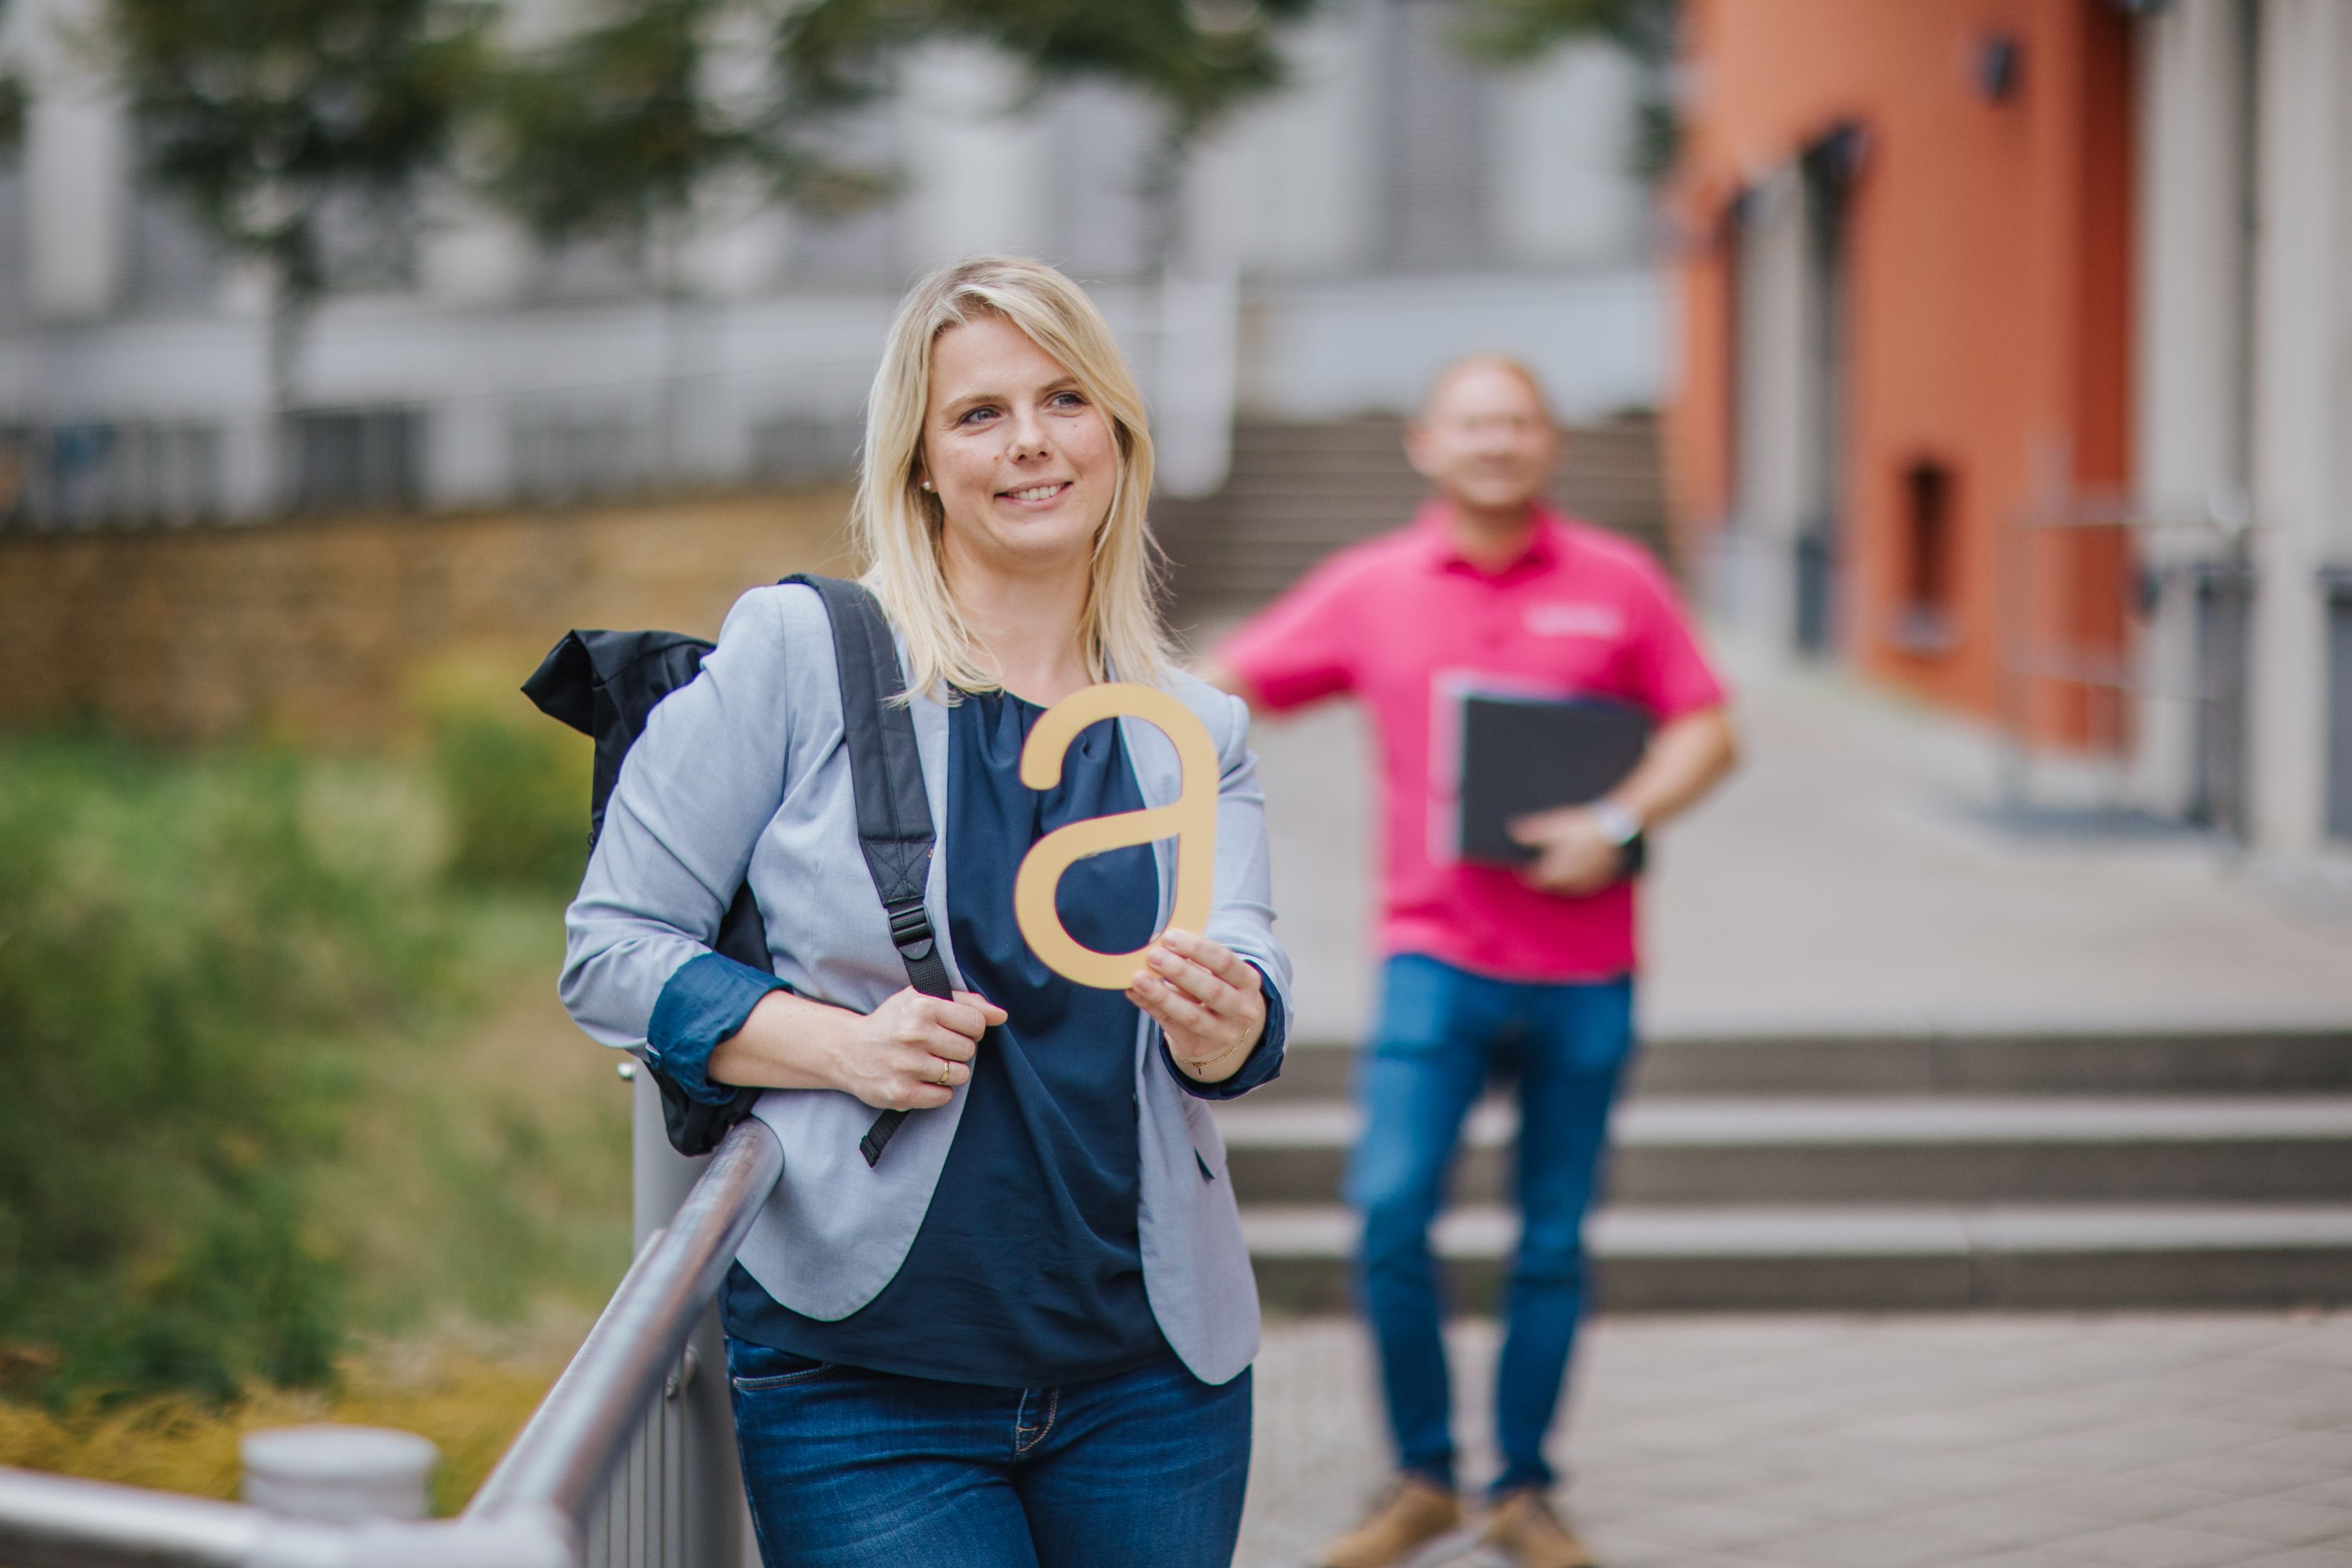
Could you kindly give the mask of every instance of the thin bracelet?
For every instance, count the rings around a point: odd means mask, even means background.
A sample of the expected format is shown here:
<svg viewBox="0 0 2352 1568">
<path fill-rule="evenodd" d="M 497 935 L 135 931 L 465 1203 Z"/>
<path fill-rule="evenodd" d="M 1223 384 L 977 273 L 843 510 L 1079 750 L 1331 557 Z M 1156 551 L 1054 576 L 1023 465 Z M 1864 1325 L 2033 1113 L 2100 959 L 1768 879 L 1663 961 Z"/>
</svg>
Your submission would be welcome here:
<svg viewBox="0 0 2352 1568">
<path fill-rule="evenodd" d="M 1237 1052 L 1245 1048 L 1253 1048 L 1258 1042 L 1255 1039 L 1245 1039 L 1214 1058 L 1190 1064 L 1186 1075 L 1192 1077 L 1198 1081 L 1207 1081 L 1199 1078 L 1202 1071 L 1216 1068 Z"/>
</svg>

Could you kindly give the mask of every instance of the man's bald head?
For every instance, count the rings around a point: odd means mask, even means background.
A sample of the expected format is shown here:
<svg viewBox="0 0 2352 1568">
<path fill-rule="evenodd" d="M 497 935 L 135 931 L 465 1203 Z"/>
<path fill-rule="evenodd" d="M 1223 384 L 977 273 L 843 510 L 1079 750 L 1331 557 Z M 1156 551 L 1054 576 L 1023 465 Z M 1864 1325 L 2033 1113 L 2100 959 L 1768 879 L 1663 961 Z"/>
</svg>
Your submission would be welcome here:
<svg viewBox="0 0 2352 1568">
<path fill-rule="evenodd" d="M 1433 382 L 1405 437 L 1411 463 L 1459 513 L 1467 510 L 1501 525 L 1524 515 L 1549 481 L 1559 450 L 1559 437 L 1538 380 L 1523 363 L 1504 354 L 1478 354 L 1454 363 Z"/>
<path fill-rule="evenodd" d="M 1534 371 L 1524 362 L 1513 356 L 1497 353 L 1478 353 L 1457 359 L 1440 371 L 1426 388 L 1414 416 L 1415 423 L 1427 423 L 1461 384 L 1488 381 L 1499 377 L 1516 381 L 1545 424 L 1556 426 L 1543 384 Z"/>
</svg>

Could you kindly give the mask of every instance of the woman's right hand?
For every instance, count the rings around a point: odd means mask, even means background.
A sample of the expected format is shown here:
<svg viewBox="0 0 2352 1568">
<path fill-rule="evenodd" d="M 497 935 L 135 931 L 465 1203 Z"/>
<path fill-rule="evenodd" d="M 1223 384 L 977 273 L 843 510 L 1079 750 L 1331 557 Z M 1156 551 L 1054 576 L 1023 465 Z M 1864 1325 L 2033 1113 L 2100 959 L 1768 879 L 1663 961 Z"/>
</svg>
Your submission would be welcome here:
<svg viewBox="0 0 2352 1568">
<path fill-rule="evenodd" d="M 871 1014 L 856 1017 L 835 1050 L 834 1085 L 877 1110 L 914 1110 L 948 1104 L 954 1089 L 970 1080 L 978 1042 L 987 1027 L 1005 1023 L 1008 1014 L 976 993 L 959 991 L 950 999 L 929 996 L 908 986 L 894 994 Z"/>
</svg>

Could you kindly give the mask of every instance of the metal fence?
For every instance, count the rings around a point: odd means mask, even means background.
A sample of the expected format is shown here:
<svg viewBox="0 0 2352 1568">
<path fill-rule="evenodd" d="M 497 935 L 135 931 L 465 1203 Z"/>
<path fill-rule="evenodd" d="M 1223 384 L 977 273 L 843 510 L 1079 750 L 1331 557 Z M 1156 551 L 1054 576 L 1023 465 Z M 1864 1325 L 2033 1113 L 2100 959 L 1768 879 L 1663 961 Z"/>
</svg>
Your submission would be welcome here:
<svg viewBox="0 0 2352 1568">
<path fill-rule="evenodd" d="M 734 1500 L 732 1454 L 712 1464 L 712 1423 L 696 1418 L 697 1379 L 725 1376 L 692 1342 L 733 1255 L 782 1173 L 782 1153 L 772 1131 L 755 1119 L 729 1134 L 666 1226 L 653 1232 L 572 1359 L 462 1516 L 451 1521 L 329 1525 L 285 1519 L 252 1507 L 0 1468 L 0 1563 L 14 1568 L 719 1568 L 735 1540 Z"/>
<path fill-rule="evenodd" d="M 2221 504 L 2205 517 L 2152 515 L 2116 497 L 2074 497 L 2015 516 L 1998 542 L 1995 589 L 1999 729 L 2004 742 L 2004 795 L 2013 806 L 2027 802 L 2032 762 L 2056 753 L 2105 768 L 2109 794 L 2119 796 L 2152 713 L 2160 707 L 2176 713 L 2189 773 L 2182 805 L 2189 820 L 2238 837 L 2244 836 L 2249 654 L 2254 574 L 2251 561 L 2252 527 L 2239 510 Z M 2180 621 L 2188 637 L 2175 657 L 2151 658 L 2146 641 L 2160 616 Z"/>
</svg>

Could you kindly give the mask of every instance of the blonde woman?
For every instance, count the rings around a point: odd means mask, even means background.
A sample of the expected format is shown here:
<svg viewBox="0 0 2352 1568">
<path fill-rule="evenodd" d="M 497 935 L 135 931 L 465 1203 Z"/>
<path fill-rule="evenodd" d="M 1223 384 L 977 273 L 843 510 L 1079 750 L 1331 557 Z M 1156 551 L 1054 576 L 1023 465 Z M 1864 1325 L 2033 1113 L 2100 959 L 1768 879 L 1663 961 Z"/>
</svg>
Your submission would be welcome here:
<svg viewBox="0 0 2352 1568">
<path fill-rule="evenodd" d="M 569 928 L 564 997 L 577 1020 L 604 1044 L 642 1049 L 677 1084 L 716 1101 L 748 1085 L 785 1149 L 784 1173 L 721 1294 L 741 1457 L 763 1554 L 771 1565 L 1226 1565 L 1234 1546 L 1248 1457 L 1256 1294 L 1207 1101 L 1245 1092 L 1279 1070 L 1289 968 L 1272 936 L 1262 810 L 1242 705 L 1173 668 L 1152 603 L 1146 510 L 1153 452 L 1137 388 L 1098 310 L 1066 277 L 1035 261 L 981 257 L 919 283 L 894 325 L 872 392 L 856 525 L 873 589 L 898 634 L 938 837 L 927 902 L 958 989 L 950 1001 L 911 991 L 860 853 L 830 629 L 815 593 L 798 584 L 754 591 L 738 603 L 698 679 L 660 704 L 622 773 Z M 1029 791 L 1016 773 L 1024 738 L 1045 706 L 1111 678 L 1173 691 L 1208 728 L 1223 762 L 1213 912 L 1204 931 L 1156 931 L 1171 905 L 1173 846 L 1134 846 L 1080 861 L 1063 877 L 1057 901 L 1069 933 L 1099 952 L 1150 951 L 1126 993 L 1082 988 L 1044 968 L 1014 927 L 1014 869 L 1038 837 L 1071 821 L 1173 802 L 1181 773 L 1164 736 L 1132 720 L 1094 725 L 1071 746 L 1056 789 Z M 772 973 L 710 952 L 728 896 L 746 878 L 767 924 Z M 877 1108 L 914 1110 L 873 1167 L 856 1151 Z"/>
</svg>

